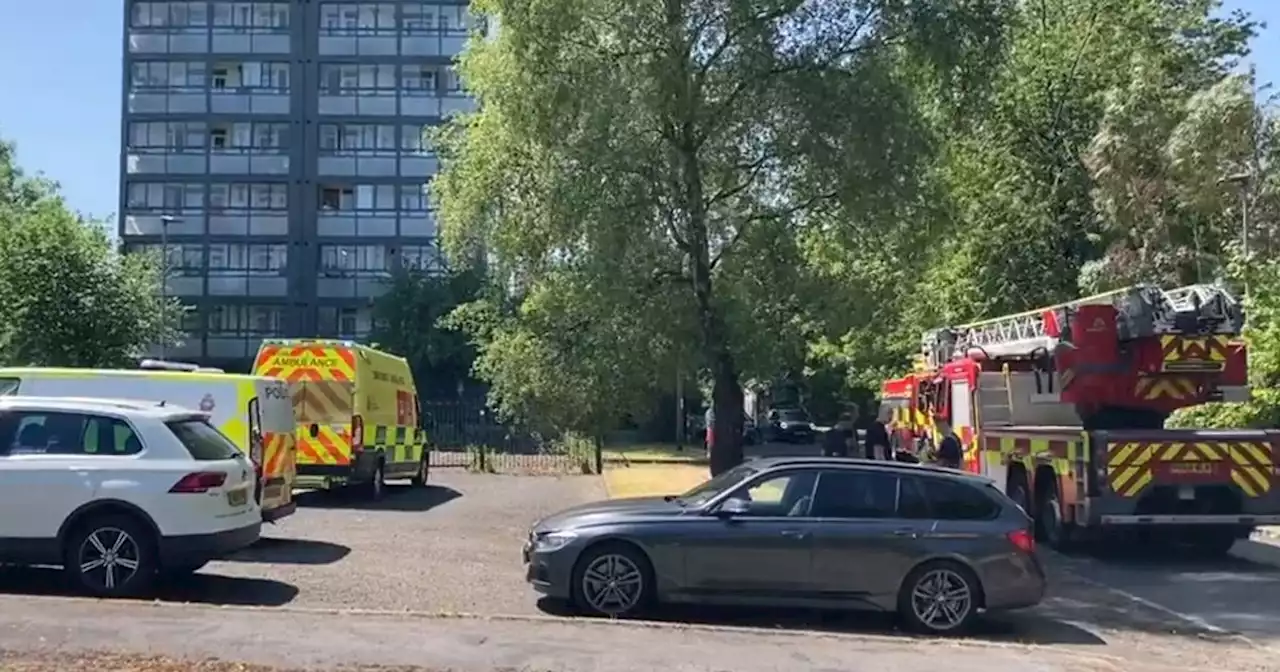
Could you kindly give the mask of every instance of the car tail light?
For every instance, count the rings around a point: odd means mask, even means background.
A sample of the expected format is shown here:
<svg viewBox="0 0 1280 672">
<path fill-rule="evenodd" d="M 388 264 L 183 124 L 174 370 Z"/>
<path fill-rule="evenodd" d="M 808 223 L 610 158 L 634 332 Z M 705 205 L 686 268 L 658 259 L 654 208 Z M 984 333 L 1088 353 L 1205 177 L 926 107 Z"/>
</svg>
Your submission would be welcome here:
<svg viewBox="0 0 1280 672">
<path fill-rule="evenodd" d="M 226 474 L 221 472 L 197 472 L 186 475 L 170 489 L 169 493 L 176 493 L 195 494 L 208 492 L 209 490 L 223 486 L 226 481 Z"/>
<path fill-rule="evenodd" d="M 1008 533 L 1007 537 L 1014 546 L 1021 551 L 1029 554 L 1035 552 L 1035 539 L 1033 533 L 1025 529 L 1021 529 Z"/>
<path fill-rule="evenodd" d="M 358 453 L 363 452 L 364 448 L 363 441 L 363 423 L 361 415 L 354 415 L 352 418 L 352 430 L 351 449 L 353 453 Z"/>
</svg>

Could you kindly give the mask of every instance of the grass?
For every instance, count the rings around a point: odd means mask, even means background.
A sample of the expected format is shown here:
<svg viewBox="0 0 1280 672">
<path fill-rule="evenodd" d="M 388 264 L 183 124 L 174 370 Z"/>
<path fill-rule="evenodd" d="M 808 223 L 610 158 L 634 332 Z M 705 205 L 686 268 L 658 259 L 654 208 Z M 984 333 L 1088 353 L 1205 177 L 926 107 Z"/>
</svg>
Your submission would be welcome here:
<svg viewBox="0 0 1280 672">
<path fill-rule="evenodd" d="M 705 450 L 699 443 L 686 443 L 682 450 L 677 450 L 675 444 L 665 443 L 646 443 L 623 446 L 606 447 L 603 451 L 603 461 L 610 462 L 649 463 L 682 462 L 704 462 L 706 458 Z"/>
<path fill-rule="evenodd" d="M 607 464 L 603 474 L 606 490 L 610 498 L 643 497 L 679 494 L 688 490 L 708 479 L 709 474 L 705 466 L 672 462 L 655 464 L 640 464 L 627 466 Z"/>
</svg>

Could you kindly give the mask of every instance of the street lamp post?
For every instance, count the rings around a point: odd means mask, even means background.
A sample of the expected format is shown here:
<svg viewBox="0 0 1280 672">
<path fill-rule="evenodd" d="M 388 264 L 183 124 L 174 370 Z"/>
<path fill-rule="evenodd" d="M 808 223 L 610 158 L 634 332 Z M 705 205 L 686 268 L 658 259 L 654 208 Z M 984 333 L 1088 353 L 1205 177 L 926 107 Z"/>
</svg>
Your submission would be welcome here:
<svg viewBox="0 0 1280 672">
<path fill-rule="evenodd" d="M 160 292 L 160 298 L 162 309 L 167 311 L 167 284 L 169 277 L 169 264 L 168 231 L 170 224 L 181 221 L 181 219 L 170 215 L 163 215 L 159 218 L 161 223 L 162 273 Z M 160 345 L 160 359 L 166 359 L 167 346 L 163 341 Z"/>
</svg>

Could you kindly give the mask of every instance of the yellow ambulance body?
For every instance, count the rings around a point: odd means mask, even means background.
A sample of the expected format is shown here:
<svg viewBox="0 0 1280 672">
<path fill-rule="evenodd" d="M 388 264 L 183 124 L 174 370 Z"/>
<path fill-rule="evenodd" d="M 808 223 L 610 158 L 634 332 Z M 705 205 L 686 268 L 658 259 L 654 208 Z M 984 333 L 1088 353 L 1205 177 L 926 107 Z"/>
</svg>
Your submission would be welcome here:
<svg viewBox="0 0 1280 672">
<path fill-rule="evenodd" d="M 298 456 L 298 487 L 326 489 L 349 485 L 361 485 L 372 499 L 383 496 L 385 480 L 405 478 L 420 486 L 426 484 L 430 463 L 419 421 L 419 403 L 412 373 L 406 359 L 349 341 L 302 339 L 265 339 L 255 361 L 254 374 L 282 379 L 289 384 L 297 426 Z"/>
</svg>

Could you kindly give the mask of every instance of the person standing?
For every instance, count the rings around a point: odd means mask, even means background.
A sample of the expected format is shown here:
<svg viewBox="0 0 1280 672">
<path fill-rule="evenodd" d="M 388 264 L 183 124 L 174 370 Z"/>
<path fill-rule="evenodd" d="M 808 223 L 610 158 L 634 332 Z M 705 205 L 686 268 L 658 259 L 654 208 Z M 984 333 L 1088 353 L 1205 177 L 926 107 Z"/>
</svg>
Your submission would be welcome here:
<svg viewBox="0 0 1280 672">
<path fill-rule="evenodd" d="M 941 466 L 957 469 L 961 469 L 963 458 L 963 446 L 948 422 L 939 419 L 936 424 L 937 430 L 937 435 L 940 439 L 937 446 L 936 455 L 936 462 Z"/>
<path fill-rule="evenodd" d="M 872 418 L 866 429 L 865 444 L 867 459 L 875 459 L 888 460 L 893 458 L 890 452 L 890 438 L 885 424 L 877 418 Z"/>
<path fill-rule="evenodd" d="M 849 457 L 850 444 L 854 442 L 855 433 L 853 417 L 848 413 L 843 413 L 835 425 L 826 432 L 823 438 L 822 450 L 825 457 Z"/>
</svg>

